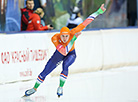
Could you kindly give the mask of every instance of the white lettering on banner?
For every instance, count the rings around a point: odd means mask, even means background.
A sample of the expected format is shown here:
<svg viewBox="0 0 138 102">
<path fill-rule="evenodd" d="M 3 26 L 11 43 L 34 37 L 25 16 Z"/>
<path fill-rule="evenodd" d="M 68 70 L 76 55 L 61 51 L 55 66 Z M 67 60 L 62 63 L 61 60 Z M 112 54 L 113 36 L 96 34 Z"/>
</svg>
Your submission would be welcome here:
<svg viewBox="0 0 138 102">
<path fill-rule="evenodd" d="M 28 50 L 18 51 L 14 51 L 8 52 L 10 51 L 5 52 L 1 52 L 1 60 L 2 64 L 18 63 L 26 62 L 33 61 L 41 61 L 46 59 L 47 55 L 47 53 L 48 49 L 41 49 L 33 50 L 29 50 L 29 48 L 26 49 Z"/>
</svg>

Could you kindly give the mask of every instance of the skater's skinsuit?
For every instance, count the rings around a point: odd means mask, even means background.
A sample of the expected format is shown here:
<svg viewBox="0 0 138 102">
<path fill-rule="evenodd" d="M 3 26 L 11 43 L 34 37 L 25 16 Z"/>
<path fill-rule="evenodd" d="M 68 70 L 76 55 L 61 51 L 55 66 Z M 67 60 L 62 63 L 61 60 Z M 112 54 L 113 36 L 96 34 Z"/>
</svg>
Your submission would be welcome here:
<svg viewBox="0 0 138 102">
<path fill-rule="evenodd" d="M 39 75 L 37 80 L 40 82 L 43 82 L 45 78 L 51 71 L 55 69 L 57 65 L 59 65 L 60 62 L 63 61 L 63 65 L 61 66 L 63 66 L 62 71 L 60 75 L 60 77 L 64 77 L 62 78 L 66 79 L 68 75 L 68 68 L 75 60 L 76 56 L 74 44 L 76 42 L 74 42 L 77 38 L 78 37 L 75 37 L 76 34 L 77 33 L 81 31 L 96 18 L 98 15 L 103 13 L 104 11 L 101 9 L 98 10 L 98 11 L 90 15 L 84 22 L 80 24 L 77 27 L 73 28 L 70 32 L 69 28 L 65 27 L 64 27 L 61 29 L 59 34 L 55 34 L 52 38 L 52 41 L 56 48 L 56 50 L 53 55 L 49 60 L 46 65 L 44 69 Z M 65 43 L 63 43 L 60 37 L 60 36 L 62 33 L 63 32 L 68 32 L 69 36 L 70 36 L 68 41 Z M 69 49 L 67 48 L 71 48 L 67 52 L 66 54 L 61 53 L 59 49 L 61 46 L 59 45 L 61 45 L 65 48 L 67 47 L 66 51 L 67 50 Z M 74 39 L 74 36 L 75 38 L 76 39 L 73 41 L 72 45 L 69 43 L 72 42 L 72 39 Z"/>
<path fill-rule="evenodd" d="M 99 14 L 103 14 L 104 13 L 106 9 L 104 8 L 104 4 L 102 4 L 100 8 L 95 12 L 90 15 L 84 22 L 80 24 L 75 28 L 73 28 L 70 32 L 69 28 L 65 27 L 61 28 L 60 33 L 56 34 L 52 37 L 52 41 L 56 48 L 56 50 L 52 56 L 47 63 L 43 71 L 39 74 L 36 82 L 33 88 L 29 90 L 28 89 L 25 93 L 26 96 L 29 96 L 36 92 L 37 89 L 44 80 L 49 73 L 53 70 L 63 61 L 62 67 L 62 71 L 60 75 L 60 81 L 59 86 L 57 90 L 57 95 L 59 96 L 63 95 L 63 87 L 68 75 L 68 69 L 71 64 L 74 63 L 74 62 L 76 58 L 75 47 L 74 45 L 75 41 L 80 34 L 81 34 L 80 31 L 81 31 L 96 18 Z"/>
<path fill-rule="evenodd" d="M 63 66 L 61 74 L 64 78 L 67 78 L 68 74 L 68 67 L 75 61 L 76 57 L 76 55 L 74 43 L 73 44 L 69 52 L 66 56 L 62 55 L 58 50 L 55 51 L 53 55 L 49 60 L 46 65 L 44 69 L 40 74 L 38 77 L 39 80 L 44 81 L 45 77 L 54 69 L 55 69 L 58 64 L 62 61 L 63 61 L 62 67 Z M 52 38 L 52 41 L 55 46 L 56 47 L 61 44 L 62 45 L 65 47 L 67 46 L 75 34 L 75 33 L 79 32 L 85 28 L 86 27 L 82 24 L 80 24 L 80 25 L 70 31 L 69 36 L 70 34 L 69 41 L 68 39 L 67 43 L 63 43 L 60 37 L 61 33 L 59 33 L 55 34 Z"/>
</svg>

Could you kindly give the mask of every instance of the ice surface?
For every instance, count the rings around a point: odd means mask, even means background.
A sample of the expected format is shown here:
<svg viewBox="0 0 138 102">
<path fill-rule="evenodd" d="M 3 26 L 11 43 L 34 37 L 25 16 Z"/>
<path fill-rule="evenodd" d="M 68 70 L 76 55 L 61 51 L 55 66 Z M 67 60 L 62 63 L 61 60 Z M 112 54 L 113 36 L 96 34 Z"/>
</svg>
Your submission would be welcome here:
<svg viewBox="0 0 138 102">
<path fill-rule="evenodd" d="M 0 85 L 0 102 L 138 102 L 138 66 L 134 67 L 126 67 L 113 69 L 102 71 L 94 72 L 84 73 L 69 75 L 64 87 L 64 92 L 62 97 L 58 98 L 56 94 L 56 92 L 59 82 L 59 77 L 48 77 L 44 82 L 38 89 L 36 93 L 29 97 L 25 98 L 21 98 L 24 94 L 25 90 L 32 88 L 35 82 L 35 80 L 24 82 L 19 82 L 7 84 Z"/>
</svg>

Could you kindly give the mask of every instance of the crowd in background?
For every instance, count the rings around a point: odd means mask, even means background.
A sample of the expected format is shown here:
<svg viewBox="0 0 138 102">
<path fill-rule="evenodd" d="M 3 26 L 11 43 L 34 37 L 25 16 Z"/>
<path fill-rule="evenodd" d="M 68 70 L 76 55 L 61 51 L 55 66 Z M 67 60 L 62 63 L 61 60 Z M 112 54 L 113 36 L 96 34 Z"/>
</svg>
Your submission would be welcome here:
<svg viewBox="0 0 138 102">
<path fill-rule="evenodd" d="M 67 24 L 68 20 L 72 18 L 74 15 L 72 17 L 73 11 L 73 10 L 76 6 L 79 10 L 79 17 L 83 20 L 85 20 L 87 16 L 99 8 L 99 5 L 103 3 L 105 3 L 107 10 L 104 14 L 98 17 L 93 23 L 89 25 L 86 29 L 95 28 L 103 28 L 122 27 L 133 26 L 137 26 L 137 18 L 138 0 L 34 0 L 34 6 L 33 11 L 34 11 L 38 8 L 42 8 L 44 12 L 44 17 L 43 15 L 42 21 L 44 21 L 42 25 L 48 25 L 48 24 L 52 25 L 54 29 L 58 30 L 62 28 L 63 26 L 67 26 Z M 21 13 L 20 9 L 26 7 L 26 0 L 0 0 L 0 31 L 21 31 Z"/>
<path fill-rule="evenodd" d="M 42 8 L 40 7 L 36 8 L 36 10 L 34 10 L 34 0 L 26 0 L 25 5 L 26 3 L 26 7 L 22 8 L 21 9 L 21 31 L 37 31 L 35 30 L 39 31 L 48 30 L 52 30 L 53 28 L 53 26 L 49 24 L 50 25 L 46 25 L 43 19 L 44 15 L 44 12 Z M 46 6 L 46 3 L 45 4 Z"/>
</svg>

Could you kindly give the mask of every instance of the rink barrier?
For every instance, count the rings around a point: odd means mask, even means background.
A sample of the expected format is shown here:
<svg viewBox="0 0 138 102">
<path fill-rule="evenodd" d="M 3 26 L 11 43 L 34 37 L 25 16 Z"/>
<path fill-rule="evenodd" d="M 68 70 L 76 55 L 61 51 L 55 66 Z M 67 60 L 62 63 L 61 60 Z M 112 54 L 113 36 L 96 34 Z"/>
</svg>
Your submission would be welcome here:
<svg viewBox="0 0 138 102">
<path fill-rule="evenodd" d="M 72 64 L 69 68 L 69 74 L 84 72 L 89 72 L 93 71 L 106 70 L 112 68 L 116 68 L 126 66 L 133 66 L 138 65 L 138 46 L 137 48 L 138 41 L 138 28 L 131 28 L 127 29 L 104 29 L 94 30 L 82 31 L 82 32 L 81 36 L 79 36 L 75 43 L 77 57 L 75 63 Z M 29 80 L 37 78 L 38 74 L 42 71 L 45 65 L 48 60 L 52 55 L 55 50 L 55 48 L 51 41 L 51 37 L 56 33 L 59 33 L 57 32 L 24 32 L 20 33 L 16 32 L 11 34 L 6 35 L 4 34 L 0 35 L 0 83 L 16 82 L 17 81 Z M 62 69 L 62 62 L 50 75 L 50 76 L 54 76 L 59 75 Z"/>
</svg>

